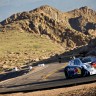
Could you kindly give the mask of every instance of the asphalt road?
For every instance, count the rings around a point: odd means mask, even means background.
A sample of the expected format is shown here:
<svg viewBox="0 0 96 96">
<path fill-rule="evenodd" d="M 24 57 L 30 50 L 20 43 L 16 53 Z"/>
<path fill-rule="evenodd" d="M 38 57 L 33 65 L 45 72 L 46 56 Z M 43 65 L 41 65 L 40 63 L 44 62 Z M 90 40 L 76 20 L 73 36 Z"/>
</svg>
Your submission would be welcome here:
<svg viewBox="0 0 96 96">
<path fill-rule="evenodd" d="M 35 69 L 29 72 L 26 72 L 26 70 L 21 71 L 17 72 L 12 72 L 5 74 L 2 75 L 4 76 L 0 76 L 3 78 L 0 78 L 1 79 L 4 81 L 0 82 L 0 86 L 6 86 L 7 87 L 13 85 L 22 85 L 34 82 L 47 81 L 45 80 L 49 81 L 47 80 L 63 79 L 65 78 L 63 70 L 62 72 L 59 72 L 60 69 L 62 69 L 62 67 L 65 68 L 63 67 L 67 65 L 62 63 L 61 64 L 57 63 L 53 63 L 55 64 L 50 64 L 43 66 L 45 67 L 40 67 L 38 66 L 33 68 Z M 13 77 L 14 75 L 14 79 Z M 58 74 L 59 73 L 59 76 Z"/>
<path fill-rule="evenodd" d="M 16 73 L 15 72 L 15 76 L 14 78 L 14 73 L 9 73 L 3 76 L 2 79 L 5 78 L 1 83 L 0 81 L 0 93 L 5 93 L 16 92 L 20 92 L 24 91 L 25 92 L 29 91 L 42 90 L 47 89 L 60 87 L 64 87 L 72 85 L 80 84 L 85 83 L 96 82 L 96 75 L 87 77 L 80 78 L 70 79 L 65 79 L 64 73 L 63 70 L 66 65 L 67 64 L 61 63 L 52 63 L 54 64 L 50 64 L 43 66 L 45 67 L 39 67 L 39 66 L 32 68 L 35 69 L 29 72 L 25 70 L 24 70 L 20 72 L 20 71 Z"/>
<path fill-rule="evenodd" d="M 89 83 L 96 82 L 96 75 L 92 76 L 86 77 L 71 79 L 61 79 L 57 80 L 47 81 L 42 82 L 32 83 L 20 86 L 11 86 L 6 88 L 2 88 L 0 89 L 0 93 L 4 94 L 3 93 L 5 94 L 6 93 L 23 92 L 27 92 L 32 91 L 42 90 L 55 88 L 66 87 L 80 84 L 84 84 Z"/>
</svg>

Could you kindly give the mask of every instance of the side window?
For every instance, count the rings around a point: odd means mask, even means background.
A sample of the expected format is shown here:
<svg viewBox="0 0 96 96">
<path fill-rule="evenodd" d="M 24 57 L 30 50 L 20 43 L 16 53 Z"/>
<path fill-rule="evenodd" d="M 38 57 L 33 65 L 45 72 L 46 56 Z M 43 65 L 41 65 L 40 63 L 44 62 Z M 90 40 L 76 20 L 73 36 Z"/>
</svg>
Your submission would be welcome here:
<svg viewBox="0 0 96 96">
<path fill-rule="evenodd" d="M 80 65 L 81 63 L 79 59 L 75 59 L 74 61 L 74 65 Z"/>
<path fill-rule="evenodd" d="M 74 65 L 74 60 L 71 60 L 69 63 L 69 65 Z"/>
</svg>

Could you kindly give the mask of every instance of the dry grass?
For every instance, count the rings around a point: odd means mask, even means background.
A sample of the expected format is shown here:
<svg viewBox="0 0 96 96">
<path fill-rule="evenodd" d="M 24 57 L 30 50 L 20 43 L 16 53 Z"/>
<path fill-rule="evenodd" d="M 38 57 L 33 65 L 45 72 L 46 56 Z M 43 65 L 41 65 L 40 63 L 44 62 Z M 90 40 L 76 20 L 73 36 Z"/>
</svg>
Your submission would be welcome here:
<svg viewBox="0 0 96 96">
<path fill-rule="evenodd" d="M 36 61 L 48 58 L 50 56 L 56 54 L 54 53 L 59 53 L 64 51 L 62 47 L 58 44 L 52 41 L 45 36 L 43 35 L 41 36 L 37 34 L 33 34 L 25 32 L 11 31 L 8 32 L 4 32 L 2 33 L 1 31 L 0 36 L 0 65 L 4 67 L 7 67 L 16 65 L 18 65 L 16 66 L 21 65 L 32 60 L 32 61 Z"/>
</svg>

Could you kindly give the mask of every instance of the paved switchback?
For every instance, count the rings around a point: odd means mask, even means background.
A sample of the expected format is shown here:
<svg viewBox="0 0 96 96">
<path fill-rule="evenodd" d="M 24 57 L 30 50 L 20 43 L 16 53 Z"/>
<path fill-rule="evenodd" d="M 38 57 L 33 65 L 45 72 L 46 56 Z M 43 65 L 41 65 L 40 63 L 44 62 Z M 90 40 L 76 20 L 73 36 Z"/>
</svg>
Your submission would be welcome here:
<svg viewBox="0 0 96 96">
<path fill-rule="evenodd" d="M 53 74 L 57 74 L 57 71 L 62 68 L 63 65 L 63 67 L 67 65 L 62 63 L 61 64 L 55 63 L 54 64 L 50 64 L 43 66 L 45 67 L 41 67 L 37 66 L 33 71 L 31 71 L 28 73 L 24 75 L 14 78 L 10 79 L 0 82 L 0 86 L 6 86 L 7 87 L 13 85 L 13 86 L 16 85 L 22 85 L 30 83 L 34 82 L 32 83 L 37 82 L 49 80 L 53 80 L 56 79 L 56 75 L 55 77 L 50 77 L 55 75 Z M 63 73 L 58 72 L 62 75 L 61 76 L 60 78 L 57 76 L 59 80 L 60 79 L 64 79 L 64 73 L 62 72 Z"/>
<path fill-rule="evenodd" d="M 12 86 L 5 88 L 0 88 L 0 93 L 4 94 L 3 93 L 5 94 L 6 93 L 21 92 L 26 92 L 33 91 L 42 90 L 55 88 L 66 87 L 75 85 L 76 86 L 77 85 L 89 83 L 96 82 L 96 75 L 92 76 L 86 77 L 71 79 L 62 79 L 47 81 L 34 83 L 26 84 L 28 85 L 16 86 Z"/>
</svg>

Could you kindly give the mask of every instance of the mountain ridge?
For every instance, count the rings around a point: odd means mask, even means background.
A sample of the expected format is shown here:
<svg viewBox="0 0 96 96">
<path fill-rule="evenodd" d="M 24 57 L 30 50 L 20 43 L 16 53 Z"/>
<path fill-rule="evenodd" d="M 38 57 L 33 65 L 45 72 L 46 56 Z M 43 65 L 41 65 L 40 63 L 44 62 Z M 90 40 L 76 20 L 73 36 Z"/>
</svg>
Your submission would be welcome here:
<svg viewBox="0 0 96 96">
<path fill-rule="evenodd" d="M 61 44 L 62 45 L 71 47 L 83 45 L 87 44 L 91 38 L 95 38 L 96 35 L 94 35 L 96 31 L 96 22 L 95 18 L 96 16 L 96 12 L 91 9 L 88 7 L 87 6 L 79 8 L 80 9 L 75 9 L 71 11 L 66 12 L 62 12 L 58 10 L 55 8 L 51 7 L 47 5 L 43 5 L 45 6 L 42 6 L 33 10 L 27 12 L 23 12 L 15 14 L 14 14 L 0 23 L 2 26 L 4 30 L 9 29 L 14 29 L 22 31 L 25 31 L 42 35 L 46 35 L 47 36 L 52 40 L 56 42 Z M 80 40 L 76 39 L 77 38 L 81 39 Z M 76 38 L 74 39 L 75 36 Z M 73 34 L 73 37 L 72 36 Z"/>
<path fill-rule="evenodd" d="M 71 50 L 74 50 L 82 47 L 88 45 L 90 40 L 94 40 L 91 42 L 95 42 L 94 39 L 95 37 L 96 39 L 96 19 L 95 21 L 96 16 L 96 12 L 89 8 L 85 6 L 78 9 L 75 9 L 71 11 L 66 12 L 62 12 L 55 8 L 46 5 L 27 12 L 23 12 L 11 15 L 10 17 L 0 23 L 0 45 L 1 43 L 0 50 L 0 66 L 4 68 L 5 68 L 24 65 L 25 64 L 30 64 L 27 62 L 31 62 L 31 63 L 50 58 L 53 56 L 55 57 L 56 54 L 60 54 L 68 52 L 71 52 Z M 91 48 L 88 47 L 87 49 L 84 47 L 83 51 L 84 51 Z M 76 50 L 77 54 L 79 51 L 77 52 Z"/>
</svg>

